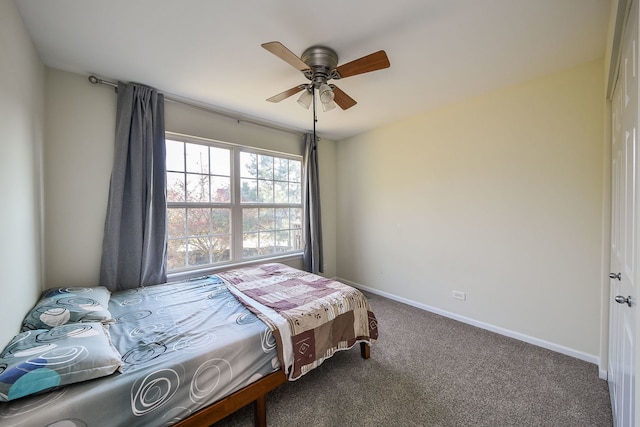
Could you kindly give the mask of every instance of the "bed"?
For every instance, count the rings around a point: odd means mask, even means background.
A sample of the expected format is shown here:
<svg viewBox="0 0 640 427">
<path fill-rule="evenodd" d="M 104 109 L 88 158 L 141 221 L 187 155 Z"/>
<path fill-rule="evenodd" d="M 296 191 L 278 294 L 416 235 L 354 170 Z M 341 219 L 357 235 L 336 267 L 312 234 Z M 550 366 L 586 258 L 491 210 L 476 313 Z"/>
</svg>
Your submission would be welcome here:
<svg viewBox="0 0 640 427">
<path fill-rule="evenodd" d="M 362 293 L 344 284 L 283 265 L 272 263 L 232 270 L 201 278 L 111 293 L 101 288 L 59 288 L 43 293 L 41 300 L 25 318 L 22 331 L 0 355 L 0 401 L 0 423 L 4 426 L 117 426 L 210 425 L 251 402 L 255 402 L 255 425 L 266 425 L 266 393 L 286 382 L 299 379 L 338 351 L 350 349 L 360 342 L 361 356 L 369 358 L 369 347 L 378 337 L 376 318 Z M 105 360 L 98 363 L 90 355 L 94 348 L 101 348 Z M 34 392 L 34 384 L 44 385 L 44 390 Z M 70 309 L 74 304 L 82 307 L 77 314 Z M 81 377 L 94 371 L 98 371 L 95 378 Z M 66 348 L 60 340 L 73 341 Z"/>
</svg>

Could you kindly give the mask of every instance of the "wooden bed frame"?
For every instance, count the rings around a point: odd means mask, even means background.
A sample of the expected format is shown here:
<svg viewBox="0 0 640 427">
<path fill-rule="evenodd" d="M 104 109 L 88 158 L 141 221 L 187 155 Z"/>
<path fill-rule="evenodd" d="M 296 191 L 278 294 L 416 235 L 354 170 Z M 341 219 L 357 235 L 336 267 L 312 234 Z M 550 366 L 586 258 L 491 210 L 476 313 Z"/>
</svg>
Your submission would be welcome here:
<svg viewBox="0 0 640 427">
<path fill-rule="evenodd" d="M 254 401 L 254 423 L 256 427 L 267 427 L 266 416 L 266 394 L 288 381 L 287 376 L 283 369 L 268 375 L 201 410 L 189 417 L 176 424 L 179 427 L 194 427 L 209 426 L 219 421 Z M 361 356 L 365 359 L 370 359 L 370 346 L 364 342 L 360 343 Z"/>
</svg>

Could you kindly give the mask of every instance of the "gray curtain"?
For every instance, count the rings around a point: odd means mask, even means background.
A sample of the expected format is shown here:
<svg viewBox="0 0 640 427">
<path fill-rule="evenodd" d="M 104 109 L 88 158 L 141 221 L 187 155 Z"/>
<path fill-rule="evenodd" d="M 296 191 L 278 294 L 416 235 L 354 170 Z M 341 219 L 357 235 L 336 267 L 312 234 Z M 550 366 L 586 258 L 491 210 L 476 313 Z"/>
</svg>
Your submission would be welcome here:
<svg viewBox="0 0 640 427">
<path fill-rule="evenodd" d="M 323 253 L 321 220 L 320 197 L 318 168 L 317 139 L 314 134 L 305 134 L 304 138 L 305 148 L 303 163 L 304 174 L 303 201 L 305 224 L 304 268 L 311 273 L 323 272 Z"/>
<path fill-rule="evenodd" d="M 100 284 L 113 291 L 166 282 L 166 169 L 164 123 L 164 96 L 152 88 L 132 83 L 126 84 L 119 81 L 116 118 L 115 150 L 104 233 L 100 280 Z"/>
</svg>

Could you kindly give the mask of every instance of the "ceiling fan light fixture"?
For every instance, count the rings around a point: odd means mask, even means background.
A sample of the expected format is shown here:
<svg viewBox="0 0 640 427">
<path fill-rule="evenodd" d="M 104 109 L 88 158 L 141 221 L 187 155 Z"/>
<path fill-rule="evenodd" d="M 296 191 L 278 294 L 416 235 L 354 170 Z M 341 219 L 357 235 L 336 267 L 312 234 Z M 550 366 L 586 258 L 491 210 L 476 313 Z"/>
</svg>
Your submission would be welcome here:
<svg viewBox="0 0 640 427">
<path fill-rule="evenodd" d="M 352 107 L 358 103 L 336 86 L 327 84 L 330 79 L 341 79 L 375 71 L 390 67 L 390 62 L 384 50 L 378 51 L 338 66 L 338 54 L 332 49 L 325 46 L 317 45 L 307 48 L 300 57 L 299 57 L 277 40 L 260 45 L 265 49 L 300 71 L 310 83 L 296 86 L 267 99 L 268 102 L 279 102 L 301 91 L 307 89 L 298 99 L 298 103 L 305 108 L 310 108 L 310 104 L 314 103 L 314 124 L 316 119 L 315 113 L 316 109 L 316 92 L 325 112 L 335 108 L 336 103 L 343 111 Z"/>
<path fill-rule="evenodd" d="M 322 103 L 322 108 L 324 112 L 330 111 L 331 110 L 335 108 L 336 106 L 335 102 L 331 100 L 331 101 Z"/>
<path fill-rule="evenodd" d="M 305 89 L 300 96 L 297 101 L 299 105 L 306 109 L 309 109 L 312 101 L 313 97 L 310 91 L 311 90 Z"/>
<path fill-rule="evenodd" d="M 322 83 L 319 88 L 319 96 L 324 108 L 324 104 L 328 103 L 332 103 L 334 98 L 334 93 L 330 86 L 326 83 Z"/>
</svg>

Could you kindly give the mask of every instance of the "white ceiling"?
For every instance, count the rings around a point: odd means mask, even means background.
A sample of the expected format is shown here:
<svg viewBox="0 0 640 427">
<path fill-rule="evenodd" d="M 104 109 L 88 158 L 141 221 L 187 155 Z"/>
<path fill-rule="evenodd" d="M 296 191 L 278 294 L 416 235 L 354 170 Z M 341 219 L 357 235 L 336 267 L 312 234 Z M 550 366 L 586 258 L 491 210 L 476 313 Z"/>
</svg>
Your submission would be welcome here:
<svg viewBox="0 0 640 427">
<path fill-rule="evenodd" d="M 313 2 L 306 0 L 109 0 L 15 0 L 44 64 L 52 67 L 88 75 L 92 73 L 106 79 L 140 82 L 155 87 L 168 94 L 291 128 L 305 130 L 312 129 L 312 113 L 297 106 L 297 94 L 277 104 L 264 101 L 268 97 L 307 81 L 299 71 L 261 47 L 264 42 L 279 41 L 299 56 L 310 45 L 322 44 L 332 48 L 339 54 L 339 65 L 381 49 L 385 50 L 391 63 L 390 68 L 334 82 L 359 103 L 348 110 L 319 111 L 317 127 L 319 135 L 338 140 L 449 103 L 604 57 L 611 0 L 328 0 Z"/>
</svg>

